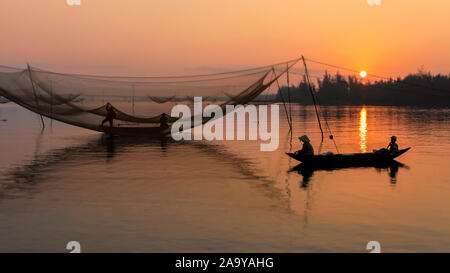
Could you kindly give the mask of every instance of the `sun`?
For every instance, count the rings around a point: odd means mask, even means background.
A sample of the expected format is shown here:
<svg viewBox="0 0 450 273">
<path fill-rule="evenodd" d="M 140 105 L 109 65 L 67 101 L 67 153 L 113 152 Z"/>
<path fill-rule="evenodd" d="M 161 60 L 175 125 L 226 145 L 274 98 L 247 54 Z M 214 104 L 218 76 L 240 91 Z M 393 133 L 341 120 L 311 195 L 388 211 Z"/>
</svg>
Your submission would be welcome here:
<svg viewBox="0 0 450 273">
<path fill-rule="evenodd" d="M 365 78 L 367 76 L 367 72 L 364 70 L 363 70 L 359 73 L 362 78 Z"/>
</svg>

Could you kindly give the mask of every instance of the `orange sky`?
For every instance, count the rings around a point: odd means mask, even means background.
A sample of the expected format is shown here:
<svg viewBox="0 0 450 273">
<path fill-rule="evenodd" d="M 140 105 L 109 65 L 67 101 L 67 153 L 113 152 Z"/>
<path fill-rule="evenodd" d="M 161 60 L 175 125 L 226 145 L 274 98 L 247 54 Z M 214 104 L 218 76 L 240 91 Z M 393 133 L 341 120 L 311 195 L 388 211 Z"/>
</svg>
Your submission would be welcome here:
<svg viewBox="0 0 450 273">
<path fill-rule="evenodd" d="M 295 58 L 302 54 L 309 58 L 358 69 L 365 69 L 369 73 L 394 76 L 416 71 L 421 65 L 435 73 L 450 73 L 450 0 L 382 0 L 382 6 L 369 6 L 365 0 L 158 0 L 81 0 L 81 6 L 68 6 L 65 0 L 0 0 L 0 32 L 3 38 L 0 42 L 0 64 L 24 66 L 27 61 L 34 65 L 61 71 L 90 73 L 131 75 L 168 74 L 189 74 L 198 72 L 233 69 L 267 64 Z"/>
</svg>

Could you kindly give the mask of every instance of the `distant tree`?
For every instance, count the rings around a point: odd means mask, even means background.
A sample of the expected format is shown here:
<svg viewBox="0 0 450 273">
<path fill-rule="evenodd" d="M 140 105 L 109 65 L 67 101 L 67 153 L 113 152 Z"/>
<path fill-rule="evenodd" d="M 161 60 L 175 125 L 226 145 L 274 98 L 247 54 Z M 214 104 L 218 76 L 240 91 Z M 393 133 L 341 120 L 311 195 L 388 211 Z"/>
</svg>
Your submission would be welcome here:
<svg viewBox="0 0 450 273">
<path fill-rule="evenodd" d="M 422 65 L 416 74 L 410 74 L 403 78 L 380 80 L 373 82 L 368 81 L 364 83 L 354 76 L 343 77 L 339 72 L 334 75 L 330 74 L 326 71 L 322 78 L 317 79 L 317 83 L 314 87 L 318 98 L 321 104 L 328 105 L 382 105 L 405 106 L 428 106 L 449 107 L 450 101 L 450 75 L 432 75 L 431 72 L 426 72 Z M 290 87 L 291 101 L 304 104 L 312 104 L 312 101 L 307 82 L 304 76 L 299 85 Z M 274 101 L 282 101 L 282 96 L 286 100 L 288 96 L 288 88 L 284 86 L 278 90 L 277 96 L 272 97 Z"/>
</svg>

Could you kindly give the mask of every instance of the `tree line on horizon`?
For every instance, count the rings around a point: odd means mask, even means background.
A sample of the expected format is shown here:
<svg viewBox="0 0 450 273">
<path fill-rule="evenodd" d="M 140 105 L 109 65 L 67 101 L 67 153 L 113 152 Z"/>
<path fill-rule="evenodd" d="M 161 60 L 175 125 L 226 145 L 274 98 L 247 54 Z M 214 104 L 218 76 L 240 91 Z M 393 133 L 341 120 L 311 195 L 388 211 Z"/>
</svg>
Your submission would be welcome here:
<svg viewBox="0 0 450 273">
<path fill-rule="evenodd" d="M 408 75 L 403 78 L 373 81 L 363 80 L 355 76 L 343 76 L 338 72 L 332 75 L 327 72 L 312 85 L 314 92 L 319 104 L 324 105 L 369 105 L 392 106 L 425 106 L 448 107 L 450 103 L 450 75 L 431 75 L 431 73 L 426 73 L 419 69 L 417 73 Z M 313 102 L 307 81 L 304 75 L 302 80 L 298 86 L 290 86 L 289 91 L 287 86 L 282 86 L 276 94 L 261 95 L 257 101 L 288 102 L 290 94 L 290 101 L 296 103 L 307 105 L 313 104 Z"/>
</svg>

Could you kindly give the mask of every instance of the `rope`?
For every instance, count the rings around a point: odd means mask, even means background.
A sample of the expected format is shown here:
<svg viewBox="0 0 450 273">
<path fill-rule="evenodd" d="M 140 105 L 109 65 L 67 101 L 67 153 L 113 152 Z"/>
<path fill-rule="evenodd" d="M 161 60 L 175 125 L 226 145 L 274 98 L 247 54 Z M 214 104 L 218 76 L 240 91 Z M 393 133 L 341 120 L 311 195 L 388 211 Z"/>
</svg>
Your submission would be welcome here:
<svg viewBox="0 0 450 273">
<path fill-rule="evenodd" d="M 61 75 L 74 78 L 88 81 L 99 82 L 113 83 L 115 84 L 120 83 L 125 85 L 132 84 L 152 85 L 171 84 L 189 83 L 217 81 L 230 79 L 237 78 L 241 78 L 249 76 L 252 76 L 268 72 L 270 70 L 257 70 L 256 72 L 219 77 L 214 78 L 198 79 L 185 80 L 173 81 L 125 81 L 119 79 L 144 79 L 142 78 L 155 79 L 151 77 L 141 77 L 143 78 L 135 77 L 103 77 L 95 76 L 71 74 L 65 74 L 52 72 L 48 72 L 44 71 L 43 73 Z M 168 78 L 166 79 L 177 78 L 183 79 L 186 78 L 195 78 L 195 76 L 187 76 L 183 77 L 155 77 L 161 79 Z M 214 75 L 220 75 L 219 73 Z"/>
<path fill-rule="evenodd" d="M 330 133 L 329 137 L 333 142 L 335 147 L 338 154 L 340 153 L 337 145 L 332 132 L 327 120 L 327 119 L 322 113 L 322 116 L 324 120 L 329 133 Z M 320 111 L 323 113 L 322 108 L 323 107 L 320 107 Z M 317 99 L 317 100 L 320 106 L 320 102 L 318 98 Z"/>
<path fill-rule="evenodd" d="M 34 67 L 32 68 L 44 72 L 51 74 L 71 75 L 75 76 L 88 77 L 96 78 L 94 77 L 106 78 L 139 79 L 144 79 L 149 78 L 147 79 L 170 78 L 184 78 L 199 77 L 203 77 L 219 75 L 233 74 L 257 70 L 265 70 L 272 67 L 299 61 L 301 58 L 294 59 L 278 63 L 267 65 L 252 68 L 223 72 L 207 74 L 200 74 L 172 76 L 122 76 L 100 75 L 79 74 L 75 73 L 62 73 L 54 72 Z M 11 67 L 3 66 L 7 68 L 20 69 L 20 68 Z"/>
<path fill-rule="evenodd" d="M 309 59 L 305 59 L 311 62 L 331 67 L 348 71 L 359 74 L 361 72 L 360 71 L 350 68 L 334 65 L 326 63 L 319 61 Z M 446 90 L 444 90 L 437 88 L 428 86 L 424 86 L 419 84 L 408 82 L 403 81 L 399 81 L 399 83 L 406 85 L 423 88 L 428 89 L 435 91 L 438 91 L 446 93 Z M 391 80 L 391 78 L 384 76 L 373 74 L 368 73 L 367 76 L 373 77 L 385 80 Z"/>
<path fill-rule="evenodd" d="M 311 92 L 312 98 L 313 96 L 314 104 L 315 108 L 317 117 L 319 122 L 319 126 L 321 131 L 322 140 L 321 144 L 322 144 L 324 139 L 323 135 L 323 131 L 320 122 L 320 116 L 318 112 L 316 104 L 316 100 L 319 105 L 321 105 L 319 100 L 312 90 L 310 83 L 309 76 L 307 70 L 306 62 L 304 58 L 303 59 L 303 60 L 305 68 L 305 73 Z M 338 154 L 340 153 L 337 145 L 333 135 L 331 129 L 325 116 L 322 113 L 322 116 L 324 120 L 329 133 L 330 133 L 329 137 L 333 142 L 335 147 Z M 323 113 L 321 106 L 320 108 L 320 112 Z M 319 149 L 319 153 L 320 152 L 322 145 L 321 145 Z"/>
</svg>

